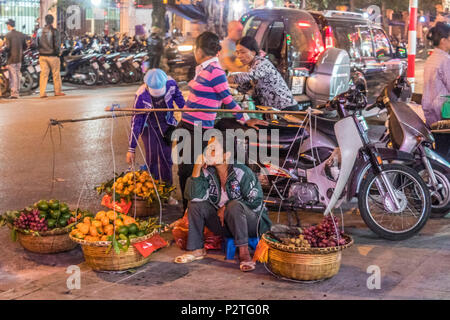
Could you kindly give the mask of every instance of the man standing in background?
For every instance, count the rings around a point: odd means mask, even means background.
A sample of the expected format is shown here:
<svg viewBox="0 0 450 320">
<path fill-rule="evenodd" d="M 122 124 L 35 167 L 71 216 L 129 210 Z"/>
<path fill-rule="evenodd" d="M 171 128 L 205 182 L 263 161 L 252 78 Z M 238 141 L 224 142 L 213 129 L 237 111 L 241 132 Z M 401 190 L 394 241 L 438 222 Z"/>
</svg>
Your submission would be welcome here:
<svg viewBox="0 0 450 320">
<path fill-rule="evenodd" d="M 38 30 L 36 41 L 39 52 L 39 61 L 41 69 L 40 80 L 40 98 L 46 98 L 46 88 L 50 70 L 52 73 L 55 96 L 62 96 L 66 95 L 62 91 L 62 85 L 60 73 L 60 60 L 59 56 L 60 52 L 61 40 L 59 31 L 53 27 L 54 17 L 48 13 L 45 17 L 46 26 Z"/>
<path fill-rule="evenodd" d="M 19 97 L 20 85 L 20 73 L 23 51 L 26 47 L 26 42 L 24 34 L 20 32 L 15 30 L 15 20 L 9 19 L 6 23 L 8 31 L 9 31 L 6 35 L 5 41 L 7 56 L 7 67 L 9 74 L 9 80 L 11 93 L 10 95 L 10 99 L 16 99 Z"/>
<path fill-rule="evenodd" d="M 242 37 L 243 29 L 242 24 L 238 21 L 235 20 L 228 23 L 228 34 L 226 38 L 221 42 L 222 49 L 219 54 L 220 64 L 222 68 L 226 71 L 231 72 L 242 72 L 246 71 L 246 67 L 238 60 L 235 53 L 236 49 L 236 42 Z"/>
</svg>

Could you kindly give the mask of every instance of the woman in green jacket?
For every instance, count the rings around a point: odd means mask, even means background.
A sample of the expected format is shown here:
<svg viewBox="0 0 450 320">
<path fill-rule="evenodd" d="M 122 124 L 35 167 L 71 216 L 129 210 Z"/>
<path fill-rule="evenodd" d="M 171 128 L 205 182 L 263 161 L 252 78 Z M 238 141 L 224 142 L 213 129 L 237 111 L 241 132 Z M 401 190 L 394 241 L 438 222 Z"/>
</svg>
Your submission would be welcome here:
<svg viewBox="0 0 450 320">
<path fill-rule="evenodd" d="M 264 205 L 261 185 L 250 168 L 242 164 L 233 164 L 230 158 L 231 153 L 224 150 L 222 144 L 212 138 L 209 144 L 205 155 L 200 155 L 195 164 L 192 175 L 187 181 L 185 191 L 185 197 L 189 200 L 188 209 L 189 228 L 187 246 L 189 252 L 174 259 L 176 263 L 186 263 L 205 258 L 206 253 L 203 241 L 203 231 L 205 226 L 216 234 L 234 238 L 235 245 L 239 248 L 240 267 L 241 271 L 251 271 L 255 269 L 255 265 L 249 252 L 248 243 L 248 238 L 259 236 L 270 228 L 271 224 L 267 210 Z"/>
</svg>

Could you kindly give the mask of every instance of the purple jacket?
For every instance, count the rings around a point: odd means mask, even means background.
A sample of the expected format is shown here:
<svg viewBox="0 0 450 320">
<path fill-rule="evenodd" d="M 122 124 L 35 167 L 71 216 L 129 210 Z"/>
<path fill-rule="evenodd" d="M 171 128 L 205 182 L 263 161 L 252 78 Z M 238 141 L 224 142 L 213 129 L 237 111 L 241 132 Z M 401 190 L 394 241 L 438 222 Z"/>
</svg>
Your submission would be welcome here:
<svg viewBox="0 0 450 320">
<path fill-rule="evenodd" d="M 140 137 L 149 118 L 149 113 L 140 113 L 133 116 L 131 123 L 131 131 L 129 139 L 129 147 L 128 151 L 134 153 L 137 145 L 137 139 Z M 184 108 L 185 100 L 175 80 L 168 76 L 168 80 L 166 84 L 166 88 L 165 101 L 168 109 L 173 109 L 174 100 L 179 109 Z M 145 83 L 136 91 L 134 108 L 139 109 L 149 109 L 153 108 L 151 96 L 146 87 Z M 176 126 L 177 122 L 172 113 L 174 112 L 168 111 L 166 115 L 166 124 Z"/>
</svg>

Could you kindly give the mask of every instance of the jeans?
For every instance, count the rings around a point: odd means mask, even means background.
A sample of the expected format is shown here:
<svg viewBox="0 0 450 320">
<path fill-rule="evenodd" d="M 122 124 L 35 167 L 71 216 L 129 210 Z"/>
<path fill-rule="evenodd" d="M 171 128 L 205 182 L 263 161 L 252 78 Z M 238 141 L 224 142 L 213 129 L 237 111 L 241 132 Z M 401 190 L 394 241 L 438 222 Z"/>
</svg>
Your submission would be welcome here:
<svg viewBox="0 0 450 320">
<path fill-rule="evenodd" d="M 40 78 L 40 97 L 45 96 L 48 79 L 51 70 L 52 74 L 54 89 L 55 94 L 59 94 L 62 93 L 62 85 L 60 73 L 60 61 L 59 57 L 55 56 L 40 56 L 39 61 L 41 69 Z"/>
<path fill-rule="evenodd" d="M 9 82 L 11 93 L 11 97 L 19 97 L 20 85 L 20 76 L 21 63 L 18 63 L 14 64 L 6 65 L 9 73 Z"/>
<path fill-rule="evenodd" d="M 215 234 L 228 237 L 233 237 L 236 246 L 243 246 L 248 245 L 248 237 L 257 237 L 257 231 L 258 215 L 241 202 L 237 200 L 232 200 L 227 203 L 224 215 L 224 227 L 223 227 L 217 214 L 217 210 L 209 201 L 193 202 L 189 202 L 188 209 L 189 231 L 188 230 L 187 250 L 193 250 L 202 249 L 204 245 L 203 233 L 205 226 Z"/>
</svg>

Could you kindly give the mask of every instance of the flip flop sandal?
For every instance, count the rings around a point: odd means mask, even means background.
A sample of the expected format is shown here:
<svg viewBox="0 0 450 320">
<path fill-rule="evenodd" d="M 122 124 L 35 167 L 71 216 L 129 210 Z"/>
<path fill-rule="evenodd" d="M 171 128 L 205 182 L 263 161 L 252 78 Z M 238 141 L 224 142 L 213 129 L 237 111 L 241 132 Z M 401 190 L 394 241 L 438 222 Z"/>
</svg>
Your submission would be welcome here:
<svg viewBox="0 0 450 320">
<path fill-rule="evenodd" d="M 244 272 L 247 272 L 255 270 L 256 264 L 254 261 L 244 261 L 240 262 L 240 270 Z"/>
<path fill-rule="evenodd" d="M 197 256 L 190 254 L 183 254 L 183 255 L 176 257 L 174 261 L 176 263 L 182 264 L 187 263 L 193 262 L 194 261 L 203 259 L 205 256 L 206 255 Z"/>
</svg>

